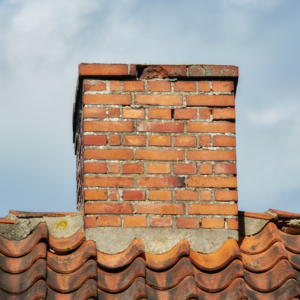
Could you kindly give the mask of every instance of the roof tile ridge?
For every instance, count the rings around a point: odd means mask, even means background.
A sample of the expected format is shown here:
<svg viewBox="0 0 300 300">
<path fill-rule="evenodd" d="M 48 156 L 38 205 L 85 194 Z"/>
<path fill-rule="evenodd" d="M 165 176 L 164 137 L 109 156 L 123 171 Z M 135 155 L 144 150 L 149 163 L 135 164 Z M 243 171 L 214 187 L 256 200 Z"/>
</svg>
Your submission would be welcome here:
<svg viewBox="0 0 300 300">
<path fill-rule="evenodd" d="M 217 250 L 214 252 L 209 254 L 205 254 L 196 252 L 191 249 L 190 252 L 190 258 L 193 264 L 201 270 L 211 271 L 215 271 L 222 268 L 230 263 L 235 258 L 241 259 L 242 258 L 240 250 L 237 243 L 235 239 L 230 238 Z"/>
</svg>

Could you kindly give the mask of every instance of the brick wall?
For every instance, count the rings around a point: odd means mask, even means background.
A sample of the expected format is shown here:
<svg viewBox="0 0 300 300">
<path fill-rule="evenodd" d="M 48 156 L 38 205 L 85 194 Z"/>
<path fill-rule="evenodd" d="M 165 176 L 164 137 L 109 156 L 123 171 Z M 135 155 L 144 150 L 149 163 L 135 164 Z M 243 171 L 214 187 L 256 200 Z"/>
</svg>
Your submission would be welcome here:
<svg viewBox="0 0 300 300">
<path fill-rule="evenodd" d="M 162 227 L 185 228 L 220 228 L 237 229 L 237 192 L 235 134 L 235 89 L 237 81 L 237 68 L 225 66 L 154 66 L 82 64 L 79 69 L 79 83 L 74 118 L 74 137 L 77 159 L 78 208 L 85 211 L 85 228 L 104 227 Z"/>
</svg>

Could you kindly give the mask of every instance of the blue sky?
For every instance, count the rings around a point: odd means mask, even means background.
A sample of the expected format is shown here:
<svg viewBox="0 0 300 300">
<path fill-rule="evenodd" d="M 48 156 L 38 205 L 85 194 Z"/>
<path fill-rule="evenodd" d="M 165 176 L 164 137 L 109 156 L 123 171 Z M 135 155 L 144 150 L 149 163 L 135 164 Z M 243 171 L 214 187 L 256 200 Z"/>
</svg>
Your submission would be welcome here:
<svg viewBox="0 0 300 300">
<path fill-rule="evenodd" d="M 1 88 L 0 131 L 1 137 L 0 160 L 1 203 L 0 216 L 6 215 L 9 209 L 33 211 L 76 211 L 75 158 L 72 141 L 72 107 L 74 99 L 78 64 L 82 62 L 193 64 L 227 64 L 240 66 L 240 76 L 236 99 L 237 113 L 237 142 L 239 205 L 240 210 L 263 212 L 270 208 L 285 210 L 300 213 L 299 199 L 300 191 L 300 99 L 299 95 L 300 45 L 300 2 L 296 0 L 287 1 L 250 0 L 198 1 L 154 0 L 150 1 L 118 0 L 111 1 L 89 0 L 82 1 L 74 0 L 1 0 L 0 5 L 0 76 Z"/>
</svg>

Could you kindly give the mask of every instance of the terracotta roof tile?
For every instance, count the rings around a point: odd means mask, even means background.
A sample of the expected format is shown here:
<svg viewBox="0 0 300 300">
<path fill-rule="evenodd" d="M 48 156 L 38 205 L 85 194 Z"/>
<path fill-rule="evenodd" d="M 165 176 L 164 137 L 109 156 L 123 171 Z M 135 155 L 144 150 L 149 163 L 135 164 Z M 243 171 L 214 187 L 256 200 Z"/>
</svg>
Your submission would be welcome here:
<svg viewBox="0 0 300 300">
<path fill-rule="evenodd" d="M 210 254 L 202 254 L 191 250 L 187 242 L 182 239 L 171 251 L 158 255 L 146 253 L 143 244 L 140 240 L 134 240 L 130 246 L 123 252 L 115 255 L 110 255 L 97 251 L 95 241 L 86 241 L 81 229 L 71 236 L 66 238 L 56 238 L 49 236 L 46 224 L 39 224 L 36 228 L 28 237 L 21 241 L 12 241 L 1 237 L 0 246 L 0 299 L 34 300 L 41 299 L 53 300 L 102 299 L 110 300 L 131 299 L 141 300 L 146 299 L 216 299 L 220 300 L 227 299 L 291 299 L 300 297 L 299 285 L 296 280 L 300 283 L 300 254 L 299 235 L 290 235 L 282 232 L 272 220 L 258 233 L 249 237 L 242 237 L 239 244 L 233 239 L 227 240 L 220 249 Z"/>
<path fill-rule="evenodd" d="M 30 212 L 22 211 L 10 210 L 9 213 L 14 215 L 20 218 L 33 218 L 52 217 L 58 217 L 71 216 L 75 216 L 82 215 L 82 213 L 81 211 L 75 212 Z"/>
<path fill-rule="evenodd" d="M 210 272 L 205 272 L 201 271 L 195 267 L 194 268 L 195 277 L 198 287 L 202 290 L 210 292 L 218 292 L 226 288 L 238 277 L 244 277 L 244 270 L 242 262 L 239 260 L 235 260 L 229 264 L 224 270 L 218 271 L 214 273 Z"/>
<path fill-rule="evenodd" d="M 4 217 L 0 217 L 0 223 L 11 224 L 13 224 L 17 222 Z"/>
<path fill-rule="evenodd" d="M 71 250 L 73 250 L 79 247 L 85 240 L 85 236 L 82 230 L 81 226 L 78 231 L 71 236 L 70 237 L 62 238 L 58 238 L 51 236 L 49 236 L 49 245 L 52 249 L 56 251 L 56 252 L 65 253 Z"/>
<path fill-rule="evenodd" d="M 265 213 L 246 212 L 244 211 L 238 211 L 238 215 L 240 216 L 254 218 L 259 219 L 270 220 L 275 218 L 272 215 Z"/>
<path fill-rule="evenodd" d="M 1 269 L 6 272 L 11 273 L 19 273 L 23 272 L 27 270 L 32 266 L 35 261 L 41 258 L 46 258 L 46 254 L 47 252 L 45 243 L 38 243 L 33 249 L 33 250 L 24 256 L 17 258 L 12 258 L 7 256 L 0 253 L 0 269 Z"/>
<path fill-rule="evenodd" d="M 300 219 L 300 214 L 296 213 L 287 212 L 273 209 L 269 209 L 270 212 L 276 213 L 279 218 L 283 218 L 296 219 Z"/>
<path fill-rule="evenodd" d="M 77 270 L 91 257 L 96 257 L 96 247 L 94 241 L 85 241 L 79 248 L 72 253 L 67 255 L 59 255 L 48 252 L 47 257 L 47 266 L 56 272 L 65 274 L 73 272 Z"/>
<path fill-rule="evenodd" d="M 145 278 L 145 261 L 141 258 L 136 258 L 125 270 L 118 273 L 114 272 L 110 273 L 98 268 L 97 285 L 99 289 L 108 292 L 115 293 L 123 291 L 133 284 L 134 281 L 139 277 Z"/>
<path fill-rule="evenodd" d="M 18 274 L 10 274 L 0 270 L 0 286 L 2 290 L 8 293 L 15 294 L 23 293 L 29 289 L 40 279 L 46 279 L 46 260 L 42 259 L 37 260 L 30 269 L 22 273 Z"/>
<path fill-rule="evenodd" d="M 197 298 L 198 295 L 197 290 L 196 282 L 193 276 L 188 276 L 177 285 L 177 286 L 167 290 L 162 291 L 157 289 L 152 288 L 149 286 L 147 286 L 147 292 L 148 300 L 171 300 L 176 299 L 188 300 L 192 298 L 192 297 Z"/>
<path fill-rule="evenodd" d="M 13 257 L 19 257 L 24 255 L 30 252 L 42 238 L 47 238 L 48 236 L 48 231 L 46 223 L 42 223 L 37 226 L 37 227 L 32 234 L 25 239 L 20 241 L 14 241 L 8 240 L 0 236 L 0 252 L 8 256 Z"/>
<path fill-rule="evenodd" d="M 156 289 L 170 289 L 179 284 L 185 277 L 190 276 L 194 276 L 194 272 L 193 267 L 190 261 L 187 257 L 183 257 L 178 261 L 176 265 L 169 269 L 163 272 L 159 272 L 146 268 L 146 281 L 147 285 Z"/>
<path fill-rule="evenodd" d="M 7 300 L 32 300 L 45 299 L 47 292 L 47 286 L 45 281 L 41 280 L 37 282 L 30 288 L 30 289 L 23 293 L 17 295 L 13 295 L 9 293 L 4 292 L 0 290 L 0 299 Z"/>
</svg>

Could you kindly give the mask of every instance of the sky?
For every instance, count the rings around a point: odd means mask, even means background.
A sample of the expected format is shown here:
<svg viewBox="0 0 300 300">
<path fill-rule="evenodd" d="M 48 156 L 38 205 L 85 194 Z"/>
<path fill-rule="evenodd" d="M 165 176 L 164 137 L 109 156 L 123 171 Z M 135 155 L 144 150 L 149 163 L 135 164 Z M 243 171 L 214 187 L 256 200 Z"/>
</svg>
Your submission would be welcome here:
<svg viewBox="0 0 300 300">
<path fill-rule="evenodd" d="M 97 0 L 0 0 L 0 133 L 1 137 L 0 158 L 0 216 L 5 216 L 9 209 L 31 211 L 76 211 L 75 155 L 72 140 L 72 113 L 79 62 L 171 64 L 214 64 L 235 65 L 239 67 L 240 74 L 236 97 L 237 121 L 237 162 L 238 172 L 239 210 L 263 212 L 270 208 L 300 213 L 299 197 L 300 193 L 300 99 L 299 95 L 300 45 L 300 1 L 296 0 L 218 0 L 203 1 L 195 0 L 154 0 L 150 1 L 124 0 L 105 1 Z"/>
</svg>

